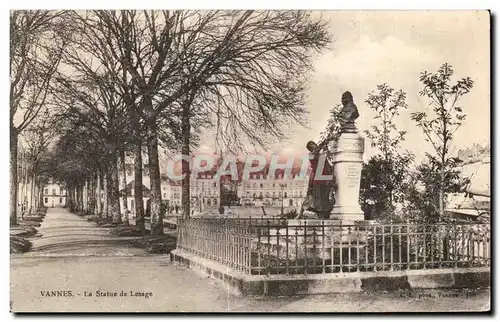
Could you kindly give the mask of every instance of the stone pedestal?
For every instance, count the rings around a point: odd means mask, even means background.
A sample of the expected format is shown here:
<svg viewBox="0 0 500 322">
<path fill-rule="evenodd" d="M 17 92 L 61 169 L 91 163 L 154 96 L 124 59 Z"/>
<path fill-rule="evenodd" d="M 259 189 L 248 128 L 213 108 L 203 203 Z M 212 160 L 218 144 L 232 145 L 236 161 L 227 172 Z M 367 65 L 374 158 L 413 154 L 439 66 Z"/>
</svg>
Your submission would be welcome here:
<svg viewBox="0 0 500 322">
<path fill-rule="evenodd" d="M 352 127 L 344 130 L 337 141 L 333 143 L 334 159 L 333 164 L 336 183 L 335 204 L 331 213 L 330 218 L 344 221 L 360 221 L 364 220 L 364 214 L 360 206 L 359 201 L 361 170 L 363 161 L 364 145 L 364 139 L 358 133 L 355 128 Z"/>
</svg>

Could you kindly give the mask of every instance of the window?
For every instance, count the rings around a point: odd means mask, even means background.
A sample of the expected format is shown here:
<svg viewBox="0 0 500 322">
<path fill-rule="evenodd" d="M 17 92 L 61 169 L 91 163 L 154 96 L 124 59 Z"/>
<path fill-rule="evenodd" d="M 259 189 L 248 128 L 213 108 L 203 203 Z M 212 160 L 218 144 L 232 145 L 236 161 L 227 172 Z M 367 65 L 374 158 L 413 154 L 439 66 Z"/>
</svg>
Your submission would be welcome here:
<svg viewBox="0 0 500 322">
<path fill-rule="evenodd" d="M 44 189 L 44 194 L 47 195 L 49 194 L 48 190 L 49 191 L 46 187 L 46 189 Z"/>
<path fill-rule="evenodd" d="M 48 203 L 48 198 L 45 198 L 45 203 Z"/>
<path fill-rule="evenodd" d="M 277 192 L 273 191 L 273 198 L 276 197 L 276 193 Z M 274 185 L 274 184 L 273 183 L 273 185 Z"/>
<path fill-rule="evenodd" d="M 256 188 L 256 183 L 253 183 L 253 187 Z"/>
<path fill-rule="evenodd" d="M 254 191 L 253 196 L 253 198 L 256 198 L 256 193 Z"/>
<path fill-rule="evenodd" d="M 52 189 L 52 195 L 56 195 L 56 189 L 54 189 L 56 188 Z"/>
<path fill-rule="evenodd" d="M 263 188 L 263 184 L 261 182 L 260 187 L 261 188 Z"/>
<path fill-rule="evenodd" d="M 213 185 L 213 187 L 216 187 L 216 182 L 214 182 Z"/>
<path fill-rule="evenodd" d="M 273 187 L 275 187 L 275 183 L 273 183 Z"/>
<path fill-rule="evenodd" d="M 166 198 L 166 193 L 165 194 L 164 192 L 163 197 Z"/>
<path fill-rule="evenodd" d="M 59 204 L 62 204 L 63 202 L 63 198 L 59 198 Z"/>
</svg>

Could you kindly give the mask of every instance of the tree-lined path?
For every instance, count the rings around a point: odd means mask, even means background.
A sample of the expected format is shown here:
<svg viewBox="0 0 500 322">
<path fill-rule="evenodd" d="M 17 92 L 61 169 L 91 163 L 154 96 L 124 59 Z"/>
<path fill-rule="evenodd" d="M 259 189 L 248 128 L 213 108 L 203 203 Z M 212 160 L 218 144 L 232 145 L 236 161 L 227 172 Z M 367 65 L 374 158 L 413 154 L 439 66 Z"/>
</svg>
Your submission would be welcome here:
<svg viewBox="0 0 500 322">
<path fill-rule="evenodd" d="M 26 257 L 51 256 L 132 256 L 145 255 L 142 250 L 132 246 L 126 237 L 116 238 L 112 237 L 109 233 L 110 228 L 104 228 L 98 227 L 96 223 L 87 221 L 86 217 L 82 217 L 71 213 L 65 208 L 49 208 L 46 217 L 38 229 L 40 237 L 33 240 L 33 246 L 32 251 L 19 256 Z"/>
</svg>

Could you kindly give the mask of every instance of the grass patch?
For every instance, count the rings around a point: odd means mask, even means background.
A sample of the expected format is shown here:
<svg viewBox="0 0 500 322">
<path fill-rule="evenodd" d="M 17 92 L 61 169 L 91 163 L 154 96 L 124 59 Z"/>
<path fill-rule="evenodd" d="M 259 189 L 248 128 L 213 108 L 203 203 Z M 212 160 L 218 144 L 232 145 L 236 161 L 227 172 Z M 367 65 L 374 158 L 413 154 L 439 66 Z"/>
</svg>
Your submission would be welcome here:
<svg viewBox="0 0 500 322">
<path fill-rule="evenodd" d="M 140 230 L 133 226 L 119 226 L 112 229 L 111 230 L 111 234 L 116 236 L 123 237 L 139 237 L 143 236 L 143 235 Z M 145 233 L 149 235 L 149 231 L 146 230 Z"/>
<path fill-rule="evenodd" d="M 167 254 L 171 251 L 176 248 L 176 237 L 169 235 L 163 235 L 159 236 L 146 236 L 142 238 L 133 240 L 132 243 L 134 246 L 145 249 L 148 253 L 155 254 Z"/>
<path fill-rule="evenodd" d="M 41 223 L 37 221 L 33 221 L 19 220 L 17 224 L 21 227 L 40 227 L 41 225 Z"/>
<path fill-rule="evenodd" d="M 16 226 L 10 228 L 10 234 L 11 236 L 22 237 L 30 237 L 36 235 L 37 231 L 34 227 L 28 226 Z"/>
<path fill-rule="evenodd" d="M 22 220 L 25 221 L 38 222 L 42 222 L 45 216 L 43 215 L 25 215 Z"/>
<path fill-rule="evenodd" d="M 32 243 L 28 240 L 22 237 L 10 235 L 10 252 L 11 254 L 22 253 L 28 252 L 31 248 L 32 247 Z"/>
</svg>

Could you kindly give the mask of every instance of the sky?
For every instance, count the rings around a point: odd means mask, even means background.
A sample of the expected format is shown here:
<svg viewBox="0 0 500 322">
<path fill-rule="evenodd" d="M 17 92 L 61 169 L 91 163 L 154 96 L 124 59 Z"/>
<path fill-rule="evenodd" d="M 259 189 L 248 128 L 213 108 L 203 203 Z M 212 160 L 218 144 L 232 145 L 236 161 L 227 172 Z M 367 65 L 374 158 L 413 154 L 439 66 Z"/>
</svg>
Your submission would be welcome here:
<svg viewBox="0 0 500 322">
<path fill-rule="evenodd" d="M 407 94 L 408 110 L 402 112 L 396 120 L 397 129 L 408 131 L 407 138 L 403 147 L 415 154 L 417 161 L 422 159 L 426 152 L 431 152 L 430 145 L 423 142 L 423 135 L 410 118 L 410 113 L 428 109 L 428 100 L 418 94 L 421 89 L 419 74 L 424 71 L 435 72 L 445 62 L 451 64 L 455 71 L 454 80 L 469 76 L 475 83 L 473 89 L 461 101 L 468 118 L 456 133 L 452 143 L 454 151 L 471 146 L 473 143 L 488 144 L 490 136 L 490 54 L 489 15 L 487 11 L 324 11 L 314 13 L 329 21 L 329 30 L 334 38 L 328 49 L 314 56 L 314 69 L 311 74 L 307 92 L 308 128 L 294 127 L 285 130 L 289 139 L 285 142 L 276 142 L 271 148 L 272 152 L 290 154 L 301 154 L 305 152 L 305 143 L 310 140 L 317 140 L 327 124 L 330 108 L 340 103 L 340 97 L 344 91 L 351 91 L 360 114 L 356 124 L 360 132 L 369 128 L 372 123 L 373 115 L 364 102 L 370 92 L 375 91 L 378 84 L 385 83 L 396 89 L 403 89 Z M 365 157 L 376 152 L 370 148 L 370 142 L 365 142 L 366 148 Z M 209 148 L 207 143 L 201 150 Z"/>
</svg>

